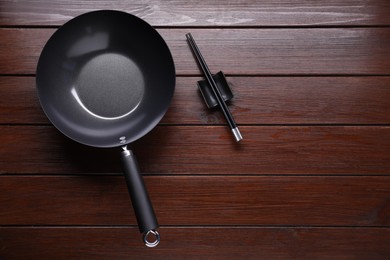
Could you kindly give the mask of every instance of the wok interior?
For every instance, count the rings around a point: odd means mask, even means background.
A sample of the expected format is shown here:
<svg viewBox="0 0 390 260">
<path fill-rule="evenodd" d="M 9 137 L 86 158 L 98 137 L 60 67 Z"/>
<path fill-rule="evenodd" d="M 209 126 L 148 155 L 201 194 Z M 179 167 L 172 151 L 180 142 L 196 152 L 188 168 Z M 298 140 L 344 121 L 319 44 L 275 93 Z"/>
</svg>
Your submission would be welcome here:
<svg viewBox="0 0 390 260">
<path fill-rule="evenodd" d="M 93 146 L 106 147 L 116 146 L 131 142 L 141 137 L 152 129 L 158 123 L 165 113 L 173 95 L 175 80 L 175 71 L 172 57 L 168 48 L 161 36 L 145 22 L 138 18 L 128 14 L 116 11 L 98 11 L 79 16 L 64 25 L 53 35 L 44 48 L 40 57 L 37 70 L 37 87 L 41 104 L 46 114 L 53 124 L 67 136 L 81 143 Z"/>
</svg>

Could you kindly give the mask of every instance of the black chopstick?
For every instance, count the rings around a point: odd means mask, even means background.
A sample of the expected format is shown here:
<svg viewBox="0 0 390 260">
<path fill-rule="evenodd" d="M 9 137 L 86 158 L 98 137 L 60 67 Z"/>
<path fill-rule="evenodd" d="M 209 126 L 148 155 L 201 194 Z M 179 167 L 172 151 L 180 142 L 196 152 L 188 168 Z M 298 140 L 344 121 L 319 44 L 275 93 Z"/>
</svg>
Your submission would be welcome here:
<svg viewBox="0 0 390 260">
<path fill-rule="evenodd" d="M 204 59 L 191 34 L 192 33 L 187 33 L 186 36 L 189 45 L 202 71 L 205 76 L 207 81 L 211 87 L 212 91 L 216 98 L 217 102 L 221 109 L 232 132 L 237 142 L 243 139 L 243 138 L 238 128 L 228 107 L 222 97 L 222 95 L 216 84 L 208 67 Z"/>
</svg>

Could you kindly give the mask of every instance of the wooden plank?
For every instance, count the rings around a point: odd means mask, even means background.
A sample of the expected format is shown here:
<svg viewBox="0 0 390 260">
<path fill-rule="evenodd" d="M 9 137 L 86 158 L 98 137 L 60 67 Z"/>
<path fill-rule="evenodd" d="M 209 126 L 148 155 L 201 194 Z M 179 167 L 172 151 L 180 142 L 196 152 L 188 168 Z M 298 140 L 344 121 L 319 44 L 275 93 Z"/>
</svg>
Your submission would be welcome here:
<svg viewBox="0 0 390 260">
<path fill-rule="evenodd" d="M 342 177 L 320 176 L 304 176 L 298 177 L 276 176 L 145 176 L 146 182 L 160 225 L 270 225 L 349 226 L 390 226 L 390 176 L 373 177 L 361 176 Z M 123 176 L 86 176 L 72 177 L 50 176 L 46 177 L 34 176 L 0 176 L 0 185 L 2 193 L 0 204 L 3 209 L 0 213 L 0 225 L 135 225 L 136 223 Z"/>
<path fill-rule="evenodd" d="M 79 227 L 66 228 L 56 227 L 10 228 L 4 227 L 0 229 L 1 238 L 0 243 L 0 255 L 7 259 L 47 259 L 66 258 L 78 259 L 83 258 L 126 259 L 130 257 L 134 259 L 149 259 L 153 258 L 174 259 L 272 259 L 321 259 L 325 258 L 340 259 L 387 259 L 390 253 L 390 229 L 376 228 L 276 228 L 229 228 L 223 227 L 199 228 L 161 227 L 162 238 L 160 245 L 152 250 L 142 245 L 138 232 L 135 228 L 123 227 L 93 227 L 89 228 Z"/>
<path fill-rule="evenodd" d="M 0 96 L 2 97 L 2 101 L 0 104 L 0 124 L 45 124 L 49 123 L 40 106 L 35 86 L 35 77 L 8 77 L 0 76 Z"/>
<path fill-rule="evenodd" d="M 149 174 L 161 173 L 184 174 L 350 174 L 388 174 L 390 167 L 390 127 L 373 127 L 281 126 L 244 126 L 240 127 L 245 140 L 239 143 L 235 143 L 228 128 L 224 126 L 159 126 L 142 139 L 134 143 L 133 148 L 139 160 L 142 171 Z M 112 173 L 121 171 L 119 156 L 120 149 L 101 149 L 89 147 L 73 142 L 58 132 L 53 126 L 0 126 L 0 169 L 2 173 L 66 173 Z"/>
<path fill-rule="evenodd" d="M 35 72 L 39 56 L 46 42 L 54 32 L 54 30 L 28 29 L 0 29 L 0 37 L 2 40 L 0 43 L 0 74 L 35 74 Z"/>
<path fill-rule="evenodd" d="M 212 1 L 207 3 L 182 1 L 164 1 L 158 0 L 130 2 L 126 1 L 88 1 L 82 2 L 53 0 L 49 2 L 45 1 L 19 1 L 3 0 L 0 4 L 0 25 L 4 26 L 23 25 L 60 25 L 76 16 L 89 11 L 101 9 L 113 9 L 125 11 L 144 19 L 155 26 L 324 26 L 347 25 L 389 25 L 390 21 L 388 15 L 390 8 L 386 0 L 367 1 L 337 0 L 330 0 L 318 2 L 309 0 L 297 2 L 275 1 L 270 0 L 264 1 L 257 1 L 253 0 L 229 4 L 224 1 Z"/>
<path fill-rule="evenodd" d="M 239 143 L 235 143 L 228 127 L 220 126 L 211 127 L 193 126 L 160 126 L 140 140 L 134 143 L 132 147 L 139 160 L 143 172 L 148 174 L 161 173 L 184 174 L 371 174 L 388 174 L 390 167 L 390 127 L 347 127 L 337 126 L 331 127 L 271 126 L 262 127 L 244 126 L 240 128 L 245 139 Z M 85 172 L 94 173 L 112 173 L 121 171 L 119 157 L 120 149 L 103 149 L 89 147 L 75 143 L 58 132 L 54 127 L 26 126 L 0 126 L 0 173 L 53 173 L 64 174 Z"/>
<path fill-rule="evenodd" d="M 390 77 L 227 77 L 236 96 L 229 106 L 238 124 L 390 124 L 390 87 Z M 0 80 L 0 95 L 2 99 L 0 106 L 0 124 L 49 124 L 39 104 L 35 88 L 35 77 L 14 77 L 2 76 Z M 202 78 L 199 77 L 178 77 L 174 98 L 168 111 L 161 124 L 225 124 L 226 122 L 220 110 L 208 110 L 196 86 L 196 82 Z"/>
<path fill-rule="evenodd" d="M 190 29 L 194 36 L 212 71 L 223 70 L 226 74 L 237 75 L 289 75 L 293 74 L 314 75 L 373 75 L 384 74 L 389 75 L 390 71 L 390 28 L 317 28 L 314 29 Z M 0 74 L 34 74 L 39 55 L 45 43 L 54 31 L 53 29 L 3 29 L 0 32 Z M 189 29 L 160 29 L 159 31 L 166 40 L 172 52 L 175 62 L 177 75 L 200 75 L 199 70 L 184 37 Z"/>
</svg>

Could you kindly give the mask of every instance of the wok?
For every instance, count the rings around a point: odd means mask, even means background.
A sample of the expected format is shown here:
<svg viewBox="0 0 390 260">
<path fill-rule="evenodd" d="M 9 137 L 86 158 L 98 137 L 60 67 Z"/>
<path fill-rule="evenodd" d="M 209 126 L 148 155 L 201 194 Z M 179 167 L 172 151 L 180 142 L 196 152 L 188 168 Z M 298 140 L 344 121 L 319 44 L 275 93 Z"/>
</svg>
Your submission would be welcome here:
<svg viewBox="0 0 390 260">
<path fill-rule="evenodd" d="M 92 147 L 120 147 L 124 168 L 124 174 L 140 231 L 147 246 L 152 247 L 159 243 L 158 223 L 135 158 L 133 152 L 127 148 L 128 144 L 142 137 L 154 128 L 165 114 L 173 96 L 175 85 L 175 70 L 172 56 L 165 42 L 158 32 L 140 18 L 121 11 L 103 10 L 87 13 L 74 18 L 59 28 L 51 37 L 43 48 L 38 62 L 36 74 L 36 85 L 40 103 L 47 117 L 58 130 L 75 141 Z"/>
</svg>

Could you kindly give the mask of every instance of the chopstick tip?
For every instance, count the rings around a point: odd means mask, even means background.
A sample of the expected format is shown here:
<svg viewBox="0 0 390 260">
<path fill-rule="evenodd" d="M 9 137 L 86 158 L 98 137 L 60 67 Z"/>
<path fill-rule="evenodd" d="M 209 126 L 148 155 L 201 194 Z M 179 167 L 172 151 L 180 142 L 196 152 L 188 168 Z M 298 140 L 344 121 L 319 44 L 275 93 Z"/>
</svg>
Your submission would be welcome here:
<svg viewBox="0 0 390 260">
<path fill-rule="evenodd" d="M 186 33 L 185 35 L 187 39 L 193 38 L 192 37 L 191 33 Z"/>
<path fill-rule="evenodd" d="M 238 142 L 242 140 L 243 138 L 238 128 L 239 127 L 236 127 L 232 129 L 232 132 L 235 138 L 236 142 Z"/>
</svg>

